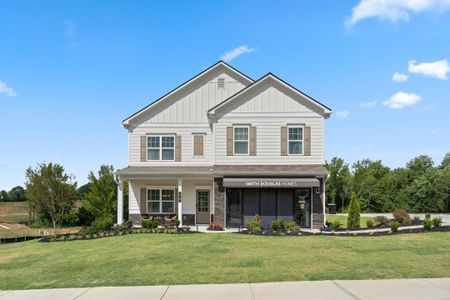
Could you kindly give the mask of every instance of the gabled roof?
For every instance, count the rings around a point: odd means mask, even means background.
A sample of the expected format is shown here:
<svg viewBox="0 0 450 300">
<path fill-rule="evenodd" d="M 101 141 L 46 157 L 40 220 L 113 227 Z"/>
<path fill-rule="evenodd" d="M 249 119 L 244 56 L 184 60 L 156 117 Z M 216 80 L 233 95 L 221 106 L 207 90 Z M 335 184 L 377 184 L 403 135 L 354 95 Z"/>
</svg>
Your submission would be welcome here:
<svg viewBox="0 0 450 300">
<path fill-rule="evenodd" d="M 284 87 L 289 90 L 301 96 L 312 103 L 314 105 L 318 107 L 323 110 L 324 117 L 328 117 L 331 113 L 331 109 L 320 102 L 304 93 L 286 82 L 278 77 L 271 73 L 267 73 L 267 74 L 263 76 L 246 87 L 223 101 L 210 109 L 209 108 L 208 115 L 214 115 L 217 110 L 241 96 L 249 93 L 258 86 L 259 86 L 268 80 L 273 80 L 279 83 Z"/>
<path fill-rule="evenodd" d="M 152 107 L 158 103 L 160 103 L 175 93 L 185 88 L 193 83 L 193 82 L 207 74 L 221 67 L 225 67 L 227 69 L 231 71 L 250 84 L 254 82 L 254 80 L 248 76 L 221 60 L 219 61 L 180 85 L 166 94 L 140 110 L 122 121 L 122 123 L 126 128 L 128 125 L 130 120 L 138 116 L 152 108 Z"/>
</svg>

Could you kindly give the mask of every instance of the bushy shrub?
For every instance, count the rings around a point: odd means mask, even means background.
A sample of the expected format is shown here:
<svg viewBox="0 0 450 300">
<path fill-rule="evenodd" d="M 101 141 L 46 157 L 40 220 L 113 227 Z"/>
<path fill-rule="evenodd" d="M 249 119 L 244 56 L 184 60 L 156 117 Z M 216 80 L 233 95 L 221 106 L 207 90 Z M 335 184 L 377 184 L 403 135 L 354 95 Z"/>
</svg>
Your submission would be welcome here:
<svg viewBox="0 0 450 300">
<path fill-rule="evenodd" d="M 148 229 L 156 229 L 159 225 L 159 221 L 157 220 L 150 219 L 148 220 L 143 220 L 141 224 L 143 228 Z"/>
<path fill-rule="evenodd" d="M 411 220 L 408 216 L 406 219 L 405 217 L 401 223 L 403 225 L 411 225 L 412 221 Z"/>
<path fill-rule="evenodd" d="M 79 225 L 78 209 L 74 208 L 70 210 L 70 212 L 64 215 L 63 221 L 63 225 L 68 226 L 75 226 Z"/>
<path fill-rule="evenodd" d="M 442 219 L 440 217 L 436 217 L 432 219 L 433 227 L 440 227 L 442 223 Z"/>
<path fill-rule="evenodd" d="M 261 217 L 259 215 L 255 215 L 255 217 L 251 220 L 247 222 L 247 229 L 250 231 L 260 231 L 262 226 L 262 224 Z"/>
<path fill-rule="evenodd" d="M 396 210 L 393 213 L 394 220 L 398 222 L 398 223 L 402 223 L 404 219 L 409 218 L 409 214 L 404 210 L 400 209 Z"/>
<path fill-rule="evenodd" d="M 178 228 L 180 225 L 180 220 L 177 218 L 175 221 L 175 226 Z"/>
<path fill-rule="evenodd" d="M 272 225 L 272 229 L 275 230 L 284 230 L 285 228 L 285 221 L 281 219 L 279 220 L 273 220 L 271 224 Z"/>
<path fill-rule="evenodd" d="M 426 218 L 425 220 L 424 218 L 423 226 L 425 230 L 430 231 L 432 227 L 433 223 L 431 219 L 430 218 Z"/>
<path fill-rule="evenodd" d="M 91 225 L 94 221 L 95 220 L 95 216 L 87 209 L 83 206 L 81 206 L 78 210 L 77 214 L 78 214 L 79 225 L 83 226 L 87 226 Z"/>
<path fill-rule="evenodd" d="M 289 222 L 285 223 L 285 229 L 289 231 L 297 231 L 299 230 L 299 226 L 296 222 L 292 221 L 293 222 Z"/>
<path fill-rule="evenodd" d="M 368 228 L 373 228 L 374 226 L 374 221 L 372 219 L 368 219 L 366 222 L 367 229 Z"/>
<path fill-rule="evenodd" d="M 353 192 L 352 194 L 350 203 L 349 208 L 349 212 L 347 222 L 347 227 L 350 228 L 359 228 L 360 226 L 360 205 L 355 193 Z"/>
<path fill-rule="evenodd" d="M 419 216 L 414 216 L 412 220 L 412 223 L 415 224 L 419 224 L 421 221 Z"/>
<path fill-rule="evenodd" d="M 396 221 L 392 221 L 391 223 L 390 221 L 390 227 L 392 231 L 393 232 L 397 232 L 399 227 L 400 227 L 400 223 Z"/>
<path fill-rule="evenodd" d="M 332 222 L 331 222 L 327 220 L 326 220 L 325 224 L 327 228 L 331 228 L 332 224 Z"/>
<path fill-rule="evenodd" d="M 389 219 L 388 221 L 387 217 L 383 216 L 376 216 L 374 219 L 375 225 L 376 227 L 380 227 L 389 225 Z"/>
<path fill-rule="evenodd" d="M 112 217 L 108 216 L 107 216 L 96 219 L 95 221 L 94 221 L 90 229 L 95 232 L 109 230 L 113 225 L 113 221 Z"/>
<path fill-rule="evenodd" d="M 331 225 L 332 230 L 336 230 L 340 228 L 341 227 L 341 223 L 338 221 L 334 221 Z"/>
<path fill-rule="evenodd" d="M 213 222 L 211 223 L 209 223 L 208 228 L 208 230 L 217 231 L 221 231 L 223 230 L 223 226 L 217 223 Z"/>
</svg>

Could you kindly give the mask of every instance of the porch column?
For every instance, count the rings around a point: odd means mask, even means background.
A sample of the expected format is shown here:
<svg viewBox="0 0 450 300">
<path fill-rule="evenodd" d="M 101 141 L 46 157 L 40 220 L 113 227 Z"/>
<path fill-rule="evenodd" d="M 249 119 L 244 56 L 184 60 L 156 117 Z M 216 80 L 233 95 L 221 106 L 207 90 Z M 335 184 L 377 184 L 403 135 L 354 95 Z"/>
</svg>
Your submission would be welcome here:
<svg viewBox="0 0 450 300">
<path fill-rule="evenodd" d="M 119 176 L 118 180 L 119 180 L 117 187 L 117 224 L 120 225 L 123 223 L 123 181 Z"/>
<path fill-rule="evenodd" d="M 180 226 L 182 226 L 182 197 L 183 199 L 182 190 L 182 181 L 183 183 L 182 177 L 179 177 L 178 180 L 178 211 L 177 215 L 178 219 L 180 222 Z"/>
</svg>

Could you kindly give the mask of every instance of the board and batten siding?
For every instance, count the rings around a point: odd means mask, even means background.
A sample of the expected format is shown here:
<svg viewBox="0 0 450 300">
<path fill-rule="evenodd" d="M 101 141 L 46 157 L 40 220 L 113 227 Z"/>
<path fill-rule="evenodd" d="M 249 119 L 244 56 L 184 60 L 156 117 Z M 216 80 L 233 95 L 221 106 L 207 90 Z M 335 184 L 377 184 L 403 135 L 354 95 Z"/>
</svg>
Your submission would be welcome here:
<svg viewBox="0 0 450 300">
<path fill-rule="evenodd" d="M 247 83 L 233 76 L 231 72 L 224 71 L 220 72 L 214 72 L 206 78 L 178 93 L 166 99 L 160 104 L 156 104 L 154 108 L 148 113 L 133 121 L 132 126 L 138 126 L 148 123 L 169 123 L 173 124 L 202 123 L 208 124 L 207 111 L 216 105 L 239 91 L 245 87 Z M 224 88 L 218 88 L 218 78 L 224 78 Z"/>
</svg>

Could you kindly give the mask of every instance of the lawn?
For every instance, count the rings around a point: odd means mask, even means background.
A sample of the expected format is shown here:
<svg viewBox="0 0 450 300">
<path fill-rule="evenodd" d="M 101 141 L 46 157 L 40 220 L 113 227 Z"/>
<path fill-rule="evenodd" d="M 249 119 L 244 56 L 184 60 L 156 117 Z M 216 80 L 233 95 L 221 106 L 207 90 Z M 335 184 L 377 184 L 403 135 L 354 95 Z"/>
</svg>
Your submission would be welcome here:
<svg viewBox="0 0 450 300">
<path fill-rule="evenodd" d="M 0 290 L 15 289 L 97 286 L 178 284 L 256 282 L 306 280 L 347 279 L 407 278 L 450 277 L 450 233 L 446 233 L 433 233 L 411 234 L 377 237 L 342 237 L 308 236 L 293 237 L 253 236 L 234 234 L 204 234 L 182 235 L 147 234 L 112 237 L 94 240 L 48 243 L 42 243 L 35 241 L 0 246 Z"/>
<path fill-rule="evenodd" d="M 332 223 L 336 221 L 339 221 L 341 224 L 341 228 L 347 228 L 347 216 L 333 215 L 327 214 L 326 219 L 327 221 Z M 361 228 L 365 228 L 367 227 L 366 222 L 367 220 L 372 219 L 373 221 L 373 218 L 367 217 L 360 217 L 360 226 Z"/>
</svg>

